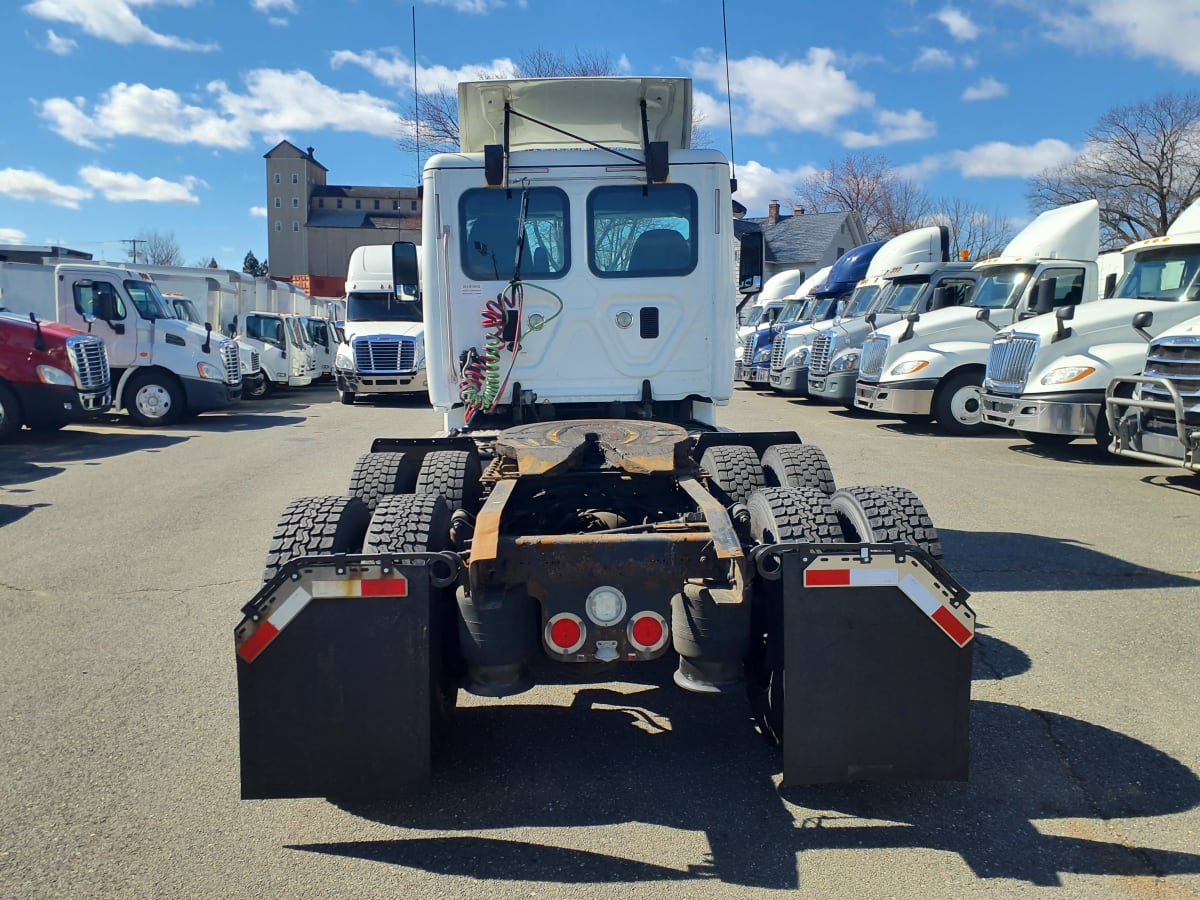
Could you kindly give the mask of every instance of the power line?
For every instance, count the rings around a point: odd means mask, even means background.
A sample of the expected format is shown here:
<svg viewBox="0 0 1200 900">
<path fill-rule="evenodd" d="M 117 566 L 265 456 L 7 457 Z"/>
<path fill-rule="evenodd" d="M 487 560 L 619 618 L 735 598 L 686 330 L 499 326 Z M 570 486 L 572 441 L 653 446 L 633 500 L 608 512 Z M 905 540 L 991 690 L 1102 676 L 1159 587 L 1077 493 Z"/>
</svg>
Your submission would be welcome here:
<svg viewBox="0 0 1200 900">
<path fill-rule="evenodd" d="M 120 242 L 126 243 L 131 245 L 131 249 L 132 263 L 136 265 L 138 261 L 138 256 L 137 245 L 147 243 L 147 239 L 125 239 Z"/>
</svg>

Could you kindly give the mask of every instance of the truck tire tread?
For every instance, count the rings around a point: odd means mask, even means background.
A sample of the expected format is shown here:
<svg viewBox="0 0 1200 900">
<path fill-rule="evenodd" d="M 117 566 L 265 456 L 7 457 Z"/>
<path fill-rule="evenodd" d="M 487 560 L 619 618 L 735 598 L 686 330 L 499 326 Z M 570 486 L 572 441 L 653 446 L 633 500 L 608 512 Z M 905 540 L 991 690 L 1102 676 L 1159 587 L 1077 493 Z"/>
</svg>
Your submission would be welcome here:
<svg viewBox="0 0 1200 900">
<path fill-rule="evenodd" d="M 774 487 L 815 488 L 828 495 L 833 493 L 836 487 L 833 475 L 827 459 L 818 446 L 807 444 L 773 445 L 764 450 L 761 462 L 767 486 Z"/>
<path fill-rule="evenodd" d="M 366 453 L 359 457 L 354 466 L 347 491 L 348 496 L 359 498 L 369 510 L 374 510 L 382 498 L 390 495 L 412 493 L 417 475 L 414 466 L 405 454 L 396 452 Z"/>
<path fill-rule="evenodd" d="M 727 506 L 736 503 L 745 503 L 753 491 L 766 486 L 766 481 L 761 463 L 756 452 L 748 445 L 719 445 L 707 447 L 700 461 L 701 468 L 708 473 L 711 488 L 714 495 Z"/>
<path fill-rule="evenodd" d="M 831 497 L 830 501 L 838 516 L 847 540 L 874 543 L 887 543 L 900 542 L 919 547 L 931 557 L 939 560 L 944 556 L 939 536 L 926 509 L 915 493 L 906 488 L 894 486 L 869 486 L 838 489 Z"/>
<path fill-rule="evenodd" d="M 478 457 L 469 451 L 457 450 L 442 450 L 429 452 L 423 461 L 416 479 L 414 493 L 444 496 L 453 510 L 463 509 L 475 513 L 479 495 L 481 470 Z"/>
<path fill-rule="evenodd" d="M 357 553 L 361 548 L 370 516 L 369 511 L 360 499 L 353 497 L 301 497 L 288 504 L 279 518 L 268 551 L 263 581 L 270 581 L 287 562 L 298 556 L 321 554 Z"/>
</svg>

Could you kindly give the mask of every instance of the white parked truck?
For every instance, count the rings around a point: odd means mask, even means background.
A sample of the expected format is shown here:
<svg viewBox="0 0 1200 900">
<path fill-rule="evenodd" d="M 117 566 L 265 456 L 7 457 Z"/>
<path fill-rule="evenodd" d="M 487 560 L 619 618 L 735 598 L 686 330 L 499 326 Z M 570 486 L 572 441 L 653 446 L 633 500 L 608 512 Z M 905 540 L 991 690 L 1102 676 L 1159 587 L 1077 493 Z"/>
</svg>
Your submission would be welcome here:
<svg viewBox="0 0 1200 900">
<path fill-rule="evenodd" d="M 1149 342 L 1141 375 L 1114 378 L 1106 393 L 1106 414 L 1112 440 L 1109 450 L 1117 455 L 1186 468 L 1194 472 L 1200 471 L 1200 314 L 1165 331 Z"/>
<path fill-rule="evenodd" d="M 1093 199 L 1042 213 L 1008 244 L 1000 256 L 979 262 L 974 269 L 980 281 L 967 304 L 941 307 L 877 329 L 864 344 L 855 401 L 860 408 L 902 417 L 934 418 L 943 430 L 953 434 L 974 434 L 989 427 L 982 419 L 980 399 L 985 366 L 994 333 L 1002 327 L 1063 306 L 1096 300 L 1100 287 L 1097 260 L 1099 244 L 1099 205 Z"/>
<path fill-rule="evenodd" d="M 256 349 L 239 341 L 239 349 L 243 386 L 243 396 L 251 398 L 262 396 L 265 391 L 265 376 L 260 364 L 260 355 Z M 179 291 L 163 291 L 163 297 L 179 319 L 203 327 L 208 323 L 193 300 Z"/>
<path fill-rule="evenodd" d="M 777 347 L 772 360 L 771 386 L 784 393 L 809 394 L 811 364 L 816 361 L 818 396 L 852 405 L 854 391 L 847 393 L 846 382 L 853 383 L 860 344 L 873 327 L 895 321 L 919 309 L 927 309 L 932 299 L 931 286 L 944 282 L 955 287 L 955 298 L 968 296 L 975 278 L 969 274 L 970 264 L 949 261 L 949 234 L 946 226 L 931 226 L 911 231 L 891 239 L 872 254 L 864 277 L 846 302 L 840 316 L 788 332 L 782 347 Z M 833 368 L 835 358 L 840 364 Z"/>
<path fill-rule="evenodd" d="M 339 398 L 343 404 L 353 404 L 359 396 L 382 394 L 422 394 L 427 390 L 425 330 L 421 303 L 413 286 L 393 283 L 392 245 L 363 245 L 352 251 L 347 272 L 345 318 L 342 328 L 344 340 L 338 345 L 334 361 L 334 372 Z"/>
<path fill-rule="evenodd" d="M 123 408 L 139 426 L 160 426 L 175 423 L 186 414 L 225 408 L 240 401 L 242 390 L 239 344 L 207 329 L 178 319 L 161 294 L 153 276 L 138 269 L 80 263 L 45 265 L 0 262 L 0 302 L 13 312 L 56 322 L 101 336 L 106 346 L 114 387 L 112 408 Z"/>
<path fill-rule="evenodd" d="M 356 464 L 345 496 L 305 497 L 287 506 L 271 542 L 264 581 L 234 632 L 239 697 L 242 797 L 328 796 L 346 800 L 394 795 L 428 779 L 461 689 L 487 697 L 510 695 L 546 679 L 610 680 L 663 656 L 675 662 L 674 683 L 698 694 L 748 691 L 759 730 L 781 743 L 786 783 L 965 777 L 974 620 L 964 592 L 939 565 L 937 535 L 918 499 L 902 487 L 834 489 L 825 457 L 791 431 L 735 432 L 716 427 L 716 412 L 733 394 L 732 203 L 728 161 L 716 150 L 690 149 L 690 80 L 630 77 L 477 82 L 459 85 L 462 150 L 426 161 L 420 273 L 432 404 L 444 414 L 445 434 L 428 438 L 378 438 Z M 416 278 L 417 247 L 396 245 L 394 284 Z M 742 254 L 741 284 L 753 284 L 755 254 Z"/>
<path fill-rule="evenodd" d="M 1126 247 L 1125 273 L 1111 298 L 1084 306 L 1062 305 L 1057 311 L 1002 328 L 993 339 L 987 362 L 982 399 L 984 421 L 1017 431 L 1028 441 L 1040 444 L 1065 444 L 1082 437 L 1093 438 L 1100 447 L 1107 448 L 1111 440 L 1105 411 L 1107 390 L 1114 379 L 1137 375 L 1145 363 L 1146 341 L 1200 313 L 1196 300 L 1200 298 L 1200 201 L 1183 212 L 1163 237 L 1137 242 Z"/>
</svg>

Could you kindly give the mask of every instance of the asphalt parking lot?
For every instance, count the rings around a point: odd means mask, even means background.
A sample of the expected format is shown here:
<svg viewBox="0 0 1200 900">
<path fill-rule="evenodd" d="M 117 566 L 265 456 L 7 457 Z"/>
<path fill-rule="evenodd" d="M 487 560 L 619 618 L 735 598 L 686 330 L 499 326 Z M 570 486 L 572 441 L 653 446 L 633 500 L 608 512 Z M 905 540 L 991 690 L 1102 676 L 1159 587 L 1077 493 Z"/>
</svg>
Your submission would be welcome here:
<svg viewBox="0 0 1200 900">
<path fill-rule="evenodd" d="M 298 495 L 343 494 L 354 461 L 376 436 L 423 436 L 440 427 L 436 413 L 411 401 L 341 406 L 331 388 L 316 386 L 153 432 L 137 429 L 121 416 L 51 435 L 26 433 L 0 451 L 0 896 L 11 897 L 498 897 L 748 897 L 784 892 L 833 897 L 1079 896 L 1200 897 L 1200 478 L 1175 469 L 1118 461 L 1085 446 L 1040 449 L 1004 433 L 956 440 L 934 430 L 739 389 L 722 422 L 743 430 L 793 428 L 826 451 L 839 485 L 895 483 L 915 489 L 940 529 L 949 571 L 970 590 L 980 622 L 973 687 L 971 779 L 965 783 L 779 788 L 779 757 L 750 727 L 744 701 L 688 695 L 671 686 L 669 666 L 653 666 L 620 683 L 545 686 L 499 702 L 462 695 L 456 735 L 428 793 L 407 802 L 340 806 L 322 801 L 240 802 L 232 629 L 259 582 L 268 538 L 282 506 Z"/>
</svg>

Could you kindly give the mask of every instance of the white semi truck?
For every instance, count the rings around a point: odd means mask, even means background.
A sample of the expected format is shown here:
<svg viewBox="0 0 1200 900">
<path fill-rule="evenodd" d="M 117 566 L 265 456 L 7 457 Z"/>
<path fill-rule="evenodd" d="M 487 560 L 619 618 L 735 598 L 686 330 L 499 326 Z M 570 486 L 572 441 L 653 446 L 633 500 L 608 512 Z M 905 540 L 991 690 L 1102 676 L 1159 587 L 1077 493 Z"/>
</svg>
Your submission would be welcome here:
<svg viewBox="0 0 1200 900">
<path fill-rule="evenodd" d="M 1064 306 L 1098 299 L 1100 287 L 1097 260 L 1099 245 L 1099 205 L 1091 200 L 1042 213 L 1007 244 L 1000 256 L 979 262 L 974 268 L 980 280 L 968 304 L 941 308 L 880 328 L 864 343 L 857 382 L 856 405 L 863 409 L 901 417 L 934 418 L 945 432 L 971 435 L 989 427 L 982 419 L 980 395 L 991 340 L 997 329 Z"/>
<path fill-rule="evenodd" d="M 260 354 L 256 349 L 239 341 L 239 349 L 243 386 L 243 397 L 253 398 L 262 396 L 265 391 L 264 381 L 266 377 L 260 365 Z M 203 327 L 208 323 L 194 301 L 180 291 L 163 291 L 163 297 L 179 319 Z M 232 337 L 237 340 L 236 335 Z"/>
<path fill-rule="evenodd" d="M 701 695 L 748 691 L 758 728 L 781 743 L 785 783 L 965 777 L 974 620 L 964 592 L 940 566 L 936 534 L 917 498 L 903 488 L 834 488 L 823 456 L 791 431 L 737 432 L 717 428 L 716 413 L 733 394 L 732 205 L 728 162 L 716 150 L 690 149 L 691 85 L 687 79 L 631 77 L 478 82 L 459 85 L 462 152 L 433 155 L 424 167 L 425 210 L 419 263 L 432 404 L 444 415 L 445 434 L 428 438 L 377 438 L 355 467 L 346 496 L 305 497 L 287 506 L 270 544 L 264 581 L 234 632 L 239 698 L 243 798 L 326 796 L 347 800 L 396 795 L 428 779 L 461 689 L 487 697 L 508 696 L 546 679 L 613 680 L 625 669 L 668 657 L 678 686 Z M 397 244 L 393 284 L 416 278 L 417 247 Z M 743 285 L 762 273 L 742 270 Z M 559 736 L 565 754 L 576 738 Z"/>
<path fill-rule="evenodd" d="M 414 284 L 393 283 L 392 245 L 363 245 L 352 251 L 347 272 L 345 317 L 342 327 L 343 341 L 338 345 L 334 360 L 334 373 L 340 402 L 350 405 L 360 396 L 383 394 L 422 394 L 427 390 L 425 330 L 421 302 Z"/>
<path fill-rule="evenodd" d="M 172 425 L 187 414 L 226 408 L 241 400 L 242 382 L 239 344 L 207 329 L 178 319 L 164 299 L 152 275 L 139 269 L 80 263 L 45 265 L 0 262 L 0 296 L 5 307 L 18 314 L 33 313 L 39 318 L 60 323 L 101 337 L 105 343 L 114 387 L 112 408 L 125 409 L 135 422 L 144 426 Z"/>
<path fill-rule="evenodd" d="M 1078 438 L 1093 438 L 1100 447 L 1107 448 L 1111 441 L 1106 413 L 1106 392 L 1114 379 L 1138 375 L 1145 363 L 1146 341 L 1196 316 L 1200 307 L 1200 211 L 1200 201 L 1183 212 L 1165 235 L 1127 246 L 1125 272 L 1111 299 L 1081 306 L 1063 305 L 1057 311 L 1002 328 L 993 338 L 987 362 L 982 400 L 984 422 L 1018 431 L 1029 442 L 1041 444 L 1066 444 Z"/>
<path fill-rule="evenodd" d="M 949 261 L 949 234 L 946 226 L 931 226 L 911 231 L 891 239 L 873 253 L 862 281 L 847 300 L 840 316 L 789 331 L 782 345 L 774 348 L 770 385 L 780 392 L 808 395 L 810 366 L 815 359 L 819 367 L 818 383 L 819 394 L 852 406 L 853 392 L 847 393 L 841 382 L 854 379 L 854 368 L 842 365 L 852 359 L 856 367 L 860 344 L 872 327 L 895 321 L 916 310 L 927 308 L 932 298 L 931 286 L 943 282 L 956 285 L 959 297 L 969 293 L 975 279 L 967 273 L 969 265 Z M 832 368 L 835 357 L 840 361 L 839 368 Z"/>
<path fill-rule="evenodd" d="M 1114 454 L 1140 460 L 1178 466 L 1200 473 L 1200 314 L 1164 332 L 1149 342 L 1141 375 L 1114 378 L 1106 392 L 1106 415 L 1112 439 L 1109 449 Z"/>
</svg>

